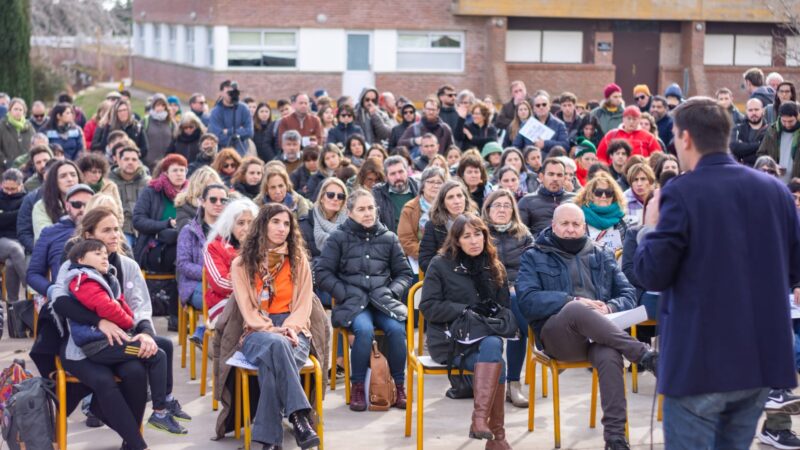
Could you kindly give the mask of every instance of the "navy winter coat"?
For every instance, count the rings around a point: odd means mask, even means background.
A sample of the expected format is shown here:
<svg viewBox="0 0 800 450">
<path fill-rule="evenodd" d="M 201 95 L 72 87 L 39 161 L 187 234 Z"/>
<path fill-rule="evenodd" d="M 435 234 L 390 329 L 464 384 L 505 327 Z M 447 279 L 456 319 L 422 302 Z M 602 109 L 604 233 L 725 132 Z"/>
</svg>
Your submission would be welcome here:
<svg viewBox="0 0 800 450">
<path fill-rule="evenodd" d="M 247 105 L 241 102 L 234 106 L 229 107 L 224 105 L 220 100 L 211 111 L 208 131 L 218 137 L 220 148 L 230 147 L 234 147 L 240 155 L 244 155 L 248 149 L 247 140 L 254 136 L 254 129 L 252 119 Z M 236 142 L 232 142 L 232 138 L 236 134 L 240 139 Z"/>
<path fill-rule="evenodd" d="M 35 244 L 26 275 L 27 284 L 42 296 L 46 296 L 47 290 L 58 273 L 62 262 L 62 256 L 64 249 L 64 245 L 75 232 L 75 224 L 70 218 L 64 218 L 55 224 L 44 228 Z"/>
<path fill-rule="evenodd" d="M 34 246 L 34 234 L 32 220 L 32 214 L 33 208 L 36 203 L 42 196 L 43 189 L 40 187 L 26 194 L 20 207 L 18 212 L 16 225 L 17 237 L 20 242 L 24 247 L 27 254 L 32 254 Z"/>
<path fill-rule="evenodd" d="M 360 135 L 364 138 L 364 130 L 358 125 L 352 122 L 349 124 L 340 123 L 335 127 L 331 128 L 328 132 L 327 141 L 328 144 L 340 144 L 344 146 L 348 138 L 354 135 Z"/>
</svg>

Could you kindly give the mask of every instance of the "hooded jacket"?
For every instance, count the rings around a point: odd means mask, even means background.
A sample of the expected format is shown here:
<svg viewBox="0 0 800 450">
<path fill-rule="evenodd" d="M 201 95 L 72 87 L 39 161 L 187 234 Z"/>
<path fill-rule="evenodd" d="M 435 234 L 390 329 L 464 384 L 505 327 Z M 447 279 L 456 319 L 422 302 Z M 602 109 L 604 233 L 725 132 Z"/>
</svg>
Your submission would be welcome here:
<svg viewBox="0 0 800 450">
<path fill-rule="evenodd" d="M 203 264 L 203 249 L 205 245 L 206 237 L 203 232 L 203 228 L 199 222 L 199 216 L 197 216 L 180 229 L 177 243 L 176 264 L 176 270 L 179 298 L 184 305 L 189 302 L 193 293 L 202 280 Z"/>
<path fill-rule="evenodd" d="M 769 86 L 764 85 L 759 87 L 754 90 L 750 97 L 751 98 L 758 98 L 762 103 L 765 108 L 773 103 L 775 95 L 775 91 Z"/>
<path fill-rule="evenodd" d="M 4 191 L 0 191 L 0 238 L 17 239 L 16 226 L 18 218 L 18 213 L 22 204 L 26 193 L 22 192 L 10 195 L 6 194 Z"/>
<path fill-rule="evenodd" d="M 133 326 L 133 313 L 125 302 L 119 283 L 116 278 L 116 269 L 110 265 L 108 274 L 104 276 L 94 268 L 77 264 L 71 264 L 63 283 L 69 287 L 70 294 L 85 307 L 95 313 L 102 319 L 109 320 L 124 330 L 130 330 Z M 72 338 L 76 345 L 83 347 L 92 342 L 106 340 L 105 336 L 95 326 L 74 321 L 70 319 L 68 322 Z"/>
<path fill-rule="evenodd" d="M 625 108 L 624 102 L 619 105 L 615 111 L 610 111 L 607 107 L 607 100 L 601 101 L 601 105 L 590 112 L 590 117 L 596 118 L 599 125 L 601 135 L 602 135 L 616 128 L 621 124 L 623 112 Z"/>
<path fill-rule="evenodd" d="M 375 112 L 371 114 L 363 107 L 363 99 L 368 92 L 374 92 L 377 98 L 379 98 L 379 93 L 374 87 L 368 86 L 363 88 L 358 100 L 355 110 L 354 122 L 360 126 L 364 133 L 364 137 L 368 144 L 378 143 L 388 139 L 396 122 L 383 111 L 379 109 L 377 103 Z"/>
<path fill-rule="evenodd" d="M 542 329 L 549 318 L 559 312 L 567 302 L 573 299 L 577 280 L 572 278 L 570 265 L 575 263 L 574 258 L 580 259 L 578 271 L 582 276 L 588 270 L 591 280 L 585 280 L 582 284 L 590 283 L 594 289 L 597 298 L 593 299 L 605 302 L 613 312 L 624 311 L 633 308 L 636 304 L 635 289 L 628 281 L 614 259 L 614 255 L 601 249 L 588 238 L 583 249 L 573 256 L 565 253 L 556 246 L 552 228 L 547 228 L 537 238 L 534 246 L 523 254 L 516 286 L 517 300 L 521 313 L 533 327 L 536 334 L 540 335 Z"/>
<path fill-rule="evenodd" d="M 781 136 L 783 129 L 780 119 L 768 127 L 757 153 L 757 156 L 768 155 L 780 165 L 780 157 L 781 153 L 780 146 Z M 800 177 L 800 157 L 797 153 L 800 146 L 800 126 L 792 134 L 791 155 L 793 160 L 791 169 L 791 178 Z"/>
<path fill-rule="evenodd" d="M 368 229 L 349 218 L 339 228 L 330 234 L 315 264 L 315 271 L 318 287 L 335 298 L 335 305 L 332 315 L 332 324 L 337 327 L 350 327 L 354 319 L 369 305 L 398 321 L 404 321 L 407 317 L 407 310 L 403 295 L 410 285 L 413 274 L 399 243 L 398 237 L 379 222 Z"/>
<path fill-rule="evenodd" d="M 414 113 L 414 119 L 410 121 L 406 121 L 404 120 L 400 123 L 392 128 L 388 144 L 388 149 L 390 151 L 399 145 L 399 141 L 406 129 L 410 126 L 415 123 L 417 119 L 416 114 L 417 111 L 413 104 L 409 103 L 402 108 L 409 108 L 409 107 L 413 109 Z"/>
<path fill-rule="evenodd" d="M 364 136 L 364 131 L 359 125 L 354 122 L 348 124 L 340 123 L 335 127 L 331 128 L 328 132 L 327 141 L 328 144 L 340 144 L 344 146 L 347 140 L 354 135 L 359 135 Z"/>
<path fill-rule="evenodd" d="M 125 180 L 120 174 L 120 168 L 116 167 L 112 169 L 107 178 L 117 186 L 123 210 L 124 217 L 123 232 L 127 234 L 136 234 L 133 225 L 133 211 L 138 197 L 150 181 L 150 177 L 146 172 L 143 166 L 140 166 L 131 180 Z"/>
</svg>

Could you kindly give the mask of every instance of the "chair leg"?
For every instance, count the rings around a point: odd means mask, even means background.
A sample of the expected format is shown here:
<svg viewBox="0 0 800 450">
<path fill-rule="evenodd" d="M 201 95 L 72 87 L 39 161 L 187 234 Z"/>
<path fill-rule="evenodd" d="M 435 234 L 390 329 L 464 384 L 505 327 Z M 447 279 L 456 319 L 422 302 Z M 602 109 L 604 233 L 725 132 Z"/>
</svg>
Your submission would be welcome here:
<svg viewBox="0 0 800 450">
<path fill-rule="evenodd" d="M 243 417 L 244 429 L 244 450 L 250 450 L 252 436 L 250 411 L 249 380 L 249 376 L 247 372 L 243 370 L 241 372 Z"/>
<path fill-rule="evenodd" d="M 591 392 L 590 413 L 590 417 L 589 428 L 596 428 L 596 417 L 598 389 L 598 385 L 599 381 L 597 369 L 593 368 L 592 371 L 592 383 Z"/>
<path fill-rule="evenodd" d="M 314 359 L 313 361 L 314 365 L 315 385 L 315 404 L 318 420 L 316 431 L 320 441 L 319 450 L 324 450 L 324 442 L 323 438 L 324 434 L 323 407 L 323 396 L 322 369 L 318 360 Z"/>
<path fill-rule="evenodd" d="M 212 411 L 218 411 L 218 402 L 216 398 L 213 394 L 214 384 L 214 382 L 213 375 L 210 381 L 212 394 Z"/>
<path fill-rule="evenodd" d="M 526 354 L 525 359 L 526 363 L 530 362 L 532 359 L 532 352 L 529 344 L 526 348 Z M 530 381 L 529 376 L 530 376 L 530 372 L 526 370 L 525 373 L 525 378 L 524 383 L 529 385 Z"/>
<path fill-rule="evenodd" d="M 543 365 L 542 366 L 542 397 L 547 399 L 548 395 L 548 377 L 547 366 Z"/>
<path fill-rule="evenodd" d="M 210 330 L 206 330 L 204 334 L 202 343 L 201 360 L 201 367 L 200 390 L 200 395 L 205 397 L 206 393 L 207 374 L 208 366 L 208 359 L 209 337 Z M 194 349 L 193 352 L 194 355 Z"/>
<path fill-rule="evenodd" d="M 186 368 L 187 343 L 187 333 L 186 329 L 187 325 L 187 321 L 186 316 L 187 312 L 185 307 L 181 306 L 178 313 L 178 331 L 179 335 L 178 340 L 180 346 L 181 344 L 181 368 Z"/>
<path fill-rule="evenodd" d="M 351 389 L 350 382 L 350 372 L 351 368 L 350 359 L 350 350 L 348 333 L 345 330 L 342 334 L 343 350 L 343 360 L 345 376 L 344 382 L 345 384 L 345 400 L 347 405 L 351 404 L 350 403 Z"/>
<path fill-rule="evenodd" d="M 330 389 L 333 391 L 336 387 L 337 358 L 338 354 L 338 330 L 334 327 L 332 335 L 332 352 L 330 373 L 329 377 L 330 385 Z"/>
<path fill-rule="evenodd" d="M 526 379 L 529 375 L 529 394 L 528 417 L 528 431 L 530 432 L 534 431 L 535 405 L 536 366 L 536 362 L 531 358 L 529 358 L 526 370 Z"/>
<path fill-rule="evenodd" d="M 657 421 L 662 422 L 663 420 L 663 404 L 664 396 L 662 395 L 658 395 L 657 416 Z"/>
<path fill-rule="evenodd" d="M 304 392 L 310 403 L 311 400 L 310 395 L 311 377 L 311 373 L 307 373 L 303 376 L 303 380 Z"/>
<path fill-rule="evenodd" d="M 632 393 L 638 393 L 638 368 L 636 363 L 631 363 L 632 388 Z M 637 326 L 633 325 L 631 328 L 631 337 L 635 340 L 637 340 Z"/>
<path fill-rule="evenodd" d="M 237 440 L 241 437 L 241 425 L 242 403 L 242 395 L 241 370 L 237 368 L 235 371 L 235 403 L 234 410 L 235 422 L 235 426 L 234 435 Z"/>
<path fill-rule="evenodd" d="M 625 438 L 629 441 L 630 440 L 629 423 L 628 408 L 626 408 L 625 434 Z M 627 398 L 625 377 L 625 369 L 623 366 L 623 392 L 626 398 Z"/>
<path fill-rule="evenodd" d="M 418 366 L 417 375 L 417 436 L 417 450 L 423 450 L 423 442 L 424 430 L 423 425 L 424 403 L 424 374 L 422 368 Z"/>
<path fill-rule="evenodd" d="M 57 373 L 57 395 L 59 403 L 58 409 L 57 430 L 57 439 L 59 450 L 66 450 L 67 446 L 66 444 L 67 438 L 66 427 L 67 429 L 66 398 L 66 375 L 64 371 L 60 370 Z"/>
<path fill-rule="evenodd" d="M 560 417 L 560 402 L 559 379 L 558 368 L 551 366 L 552 375 L 553 391 L 554 426 L 555 444 L 555 448 L 561 448 Z"/>
<path fill-rule="evenodd" d="M 188 345 L 190 353 L 190 379 L 194 381 L 197 377 L 196 370 L 196 346 L 193 342 L 188 342 Z M 193 308 L 189 310 L 189 333 L 193 335 L 196 329 L 196 313 Z"/>
<path fill-rule="evenodd" d="M 406 373 L 407 379 L 406 385 L 407 393 L 407 403 L 405 411 L 405 429 L 404 436 L 409 437 L 411 433 L 411 423 L 412 411 L 414 395 L 415 367 L 410 358 L 408 360 L 408 365 Z"/>
</svg>

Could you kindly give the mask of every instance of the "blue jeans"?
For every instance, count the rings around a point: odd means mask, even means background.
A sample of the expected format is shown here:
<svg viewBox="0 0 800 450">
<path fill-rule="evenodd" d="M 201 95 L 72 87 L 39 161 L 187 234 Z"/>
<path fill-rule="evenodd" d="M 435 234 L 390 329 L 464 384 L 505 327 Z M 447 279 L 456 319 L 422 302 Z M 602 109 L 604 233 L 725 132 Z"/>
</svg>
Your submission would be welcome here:
<svg viewBox="0 0 800 450">
<path fill-rule="evenodd" d="M 671 450 L 742 449 L 749 449 L 755 433 L 757 421 L 762 413 L 770 388 L 756 388 L 744 390 L 679 397 L 665 396 L 663 406 L 663 424 L 666 448 Z"/>
<path fill-rule="evenodd" d="M 477 351 L 472 352 L 468 355 L 463 363 L 464 369 L 472 371 L 478 362 L 491 363 L 501 363 L 503 366 L 500 373 L 499 384 L 504 384 L 506 380 L 505 364 L 503 358 L 503 338 L 496 336 L 489 336 L 474 344 L 478 346 Z M 453 363 L 454 368 L 461 366 L 460 357 L 455 357 Z"/>
<path fill-rule="evenodd" d="M 526 354 L 527 346 L 527 324 L 526 320 L 518 308 L 516 292 L 511 294 L 511 309 L 519 328 L 520 334 L 520 339 L 507 341 L 506 356 L 508 363 L 506 376 L 507 382 L 520 381 L 520 375 Z"/>
<path fill-rule="evenodd" d="M 374 339 L 374 331 L 376 327 L 384 332 L 386 344 L 385 348 L 387 353 L 385 356 L 388 362 L 391 374 L 396 383 L 404 384 L 405 368 L 407 345 L 405 324 L 392 318 L 368 305 L 353 321 L 350 329 L 355 337 L 351 351 L 351 382 L 365 382 L 366 372 L 369 365 L 372 343 Z"/>
<path fill-rule="evenodd" d="M 204 300 L 202 290 L 202 285 L 199 283 L 192 294 L 189 300 L 189 304 L 198 311 L 202 313 Z M 196 328 L 195 335 L 201 340 L 203 336 L 205 331 L 205 326 L 201 321 Z"/>
<path fill-rule="evenodd" d="M 136 240 L 136 236 L 132 234 L 124 233 L 126 239 L 129 246 L 130 246 L 131 250 L 134 249 Z"/>
</svg>

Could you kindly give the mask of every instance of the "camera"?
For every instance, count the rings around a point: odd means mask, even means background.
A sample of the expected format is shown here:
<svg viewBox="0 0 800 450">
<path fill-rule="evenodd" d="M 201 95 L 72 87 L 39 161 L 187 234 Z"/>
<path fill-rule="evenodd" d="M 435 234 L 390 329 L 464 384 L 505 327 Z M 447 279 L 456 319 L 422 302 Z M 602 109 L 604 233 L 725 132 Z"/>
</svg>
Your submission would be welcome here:
<svg viewBox="0 0 800 450">
<path fill-rule="evenodd" d="M 230 89 L 228 92 L 229 97 L 232 103 L 237 104 L 235 103 L 239 103 L 240 96 L 239 85 L 238 87 L 238 82 L 234 81 L 230 83 Z"/>
</svg>

